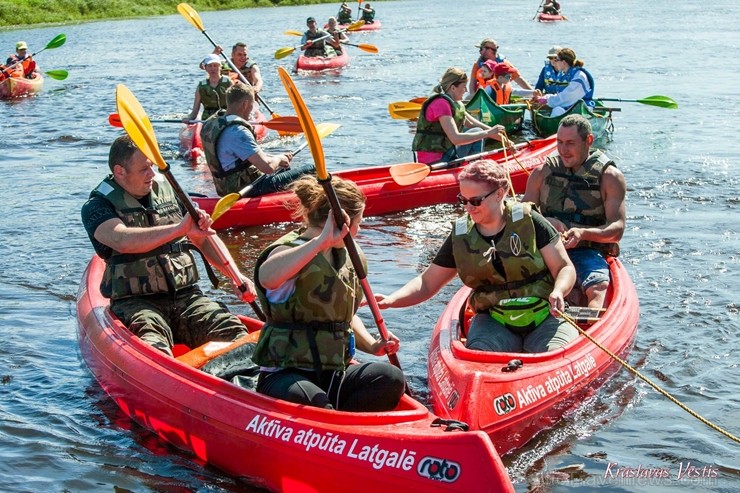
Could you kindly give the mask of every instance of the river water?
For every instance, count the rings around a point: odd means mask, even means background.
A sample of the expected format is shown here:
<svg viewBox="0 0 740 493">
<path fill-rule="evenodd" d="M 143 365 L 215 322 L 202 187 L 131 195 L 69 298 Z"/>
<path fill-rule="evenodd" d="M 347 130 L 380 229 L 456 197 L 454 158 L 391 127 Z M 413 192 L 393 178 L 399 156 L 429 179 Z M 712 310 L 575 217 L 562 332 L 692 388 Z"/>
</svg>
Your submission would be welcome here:
<svg viewBox="0 0 740 493">
<path fill-rule="evenodd" d="M 454 9 L 442 0 L 410 1 L 375 4 L 384 28 L 380 32 L 352 35 L 353 42 L 377 44 L 379 56 L 351 49 L 351 65 L 339 74 L 294 78 L 315 120 L 343 124 L 324 144 L 330 170 L 409 161 L 411 137 L 409 124 L 389 118 L 386 104 L 426 94 L 449 65 L 468 69 L 477 55 L 476 43 L 492 36 L 525 76 L 534 83 L 551 44 L 573 47 L 597 80 L 597 96 L 634 99 L 662 93 L 678 101 L 681 109 L 672 111 L 634 103 L 616 103 L 614 137 L 605 146 L 628 180 L 628 227 L 622 242 L 622 258 L 637 287 L 641 305 L 639 332 L 628 362 L 702 416 L 736 435 L 740 434 L 739 336 L 740 332 L 740 185 L 737 162 L 740 146 L 728 133 L 735 130 L 740 110 L 736 63 L 729 55 L 740 52 L 739 7 L 735 0 L 719 0 L 713 3 L 654 1 L 591 2 L 576 0 L 562 4 L 570 21 L 546 25 L 532 21 L 536 3 L 459 1 Z M 212 49 L 207 39 L 179 15 L 0 32 L 0 46 L 9 51 L 22 38 L 36 51 L 61 31 L 67 34 L 67 45 L 38 55 L 41 68 L 69 70 L 66 82 L 50 80 L 38 97 L 0 104 L 0 187 L 2 218 L 0 222 L 0 461 L 2 492 L 79 492 L 110 491 L 225 492 L 252 491 L 248 486 L 172 448 L 126 418 L 100 389 L 78 354 L 74 295 L 92 251 L 79 220 L 80 205 L 105 173 L 109 144 L 121 131 L 107 125 L 107 115 L 115 111 L 114 88 L 121 82 L 129 87 L 153 119 L 187 114 L 196 82 L 203 74 L 196 65 Z M 695 419 L 623 369 L 574 413 L 505 460 L 518 491 L 740 491 L 738 445 Z M 448 221 L 460 210 L 443 206 L 366 220 L 358 240 L 369 258 L 369 279 L 375 291 L 389 293 L 425 267 L 446 234 Z M 202 13 L 208 34 L 225 45 L 246 39 L 267 80 L 263 95 L 277 114 L 295 114 L 275 72 L 278 62 L 289 68 L 295 59 L 274 60 L 271 53 L 298 40 L 281 34 L 286 29 L 303 29 L 305 18 L 335 15 L 337 5 L 328 5 Z M 424 398 L 426 385 L 426 355 L 430 330 L 458 283 L 419 307 L 384 312 L 388 327 L 404 341 L 399 356 L 413 389 Z M 212 193 L 203 169 L 177 158 L 177 125 L 155 126 L 164 154 L 184 188 Z M 222 233 L 246 273 L 250 272 L 258 250 L 288 229 L 285 225 Z M 665 470 L 667 478 L 652 480 L 619 477 L 617 468 Z M 249 312 L 226 291 L 210 292 L 240 312 Z M 296 143 L 275 141 L 268 147 L 292 147 Z"/>
</svg>

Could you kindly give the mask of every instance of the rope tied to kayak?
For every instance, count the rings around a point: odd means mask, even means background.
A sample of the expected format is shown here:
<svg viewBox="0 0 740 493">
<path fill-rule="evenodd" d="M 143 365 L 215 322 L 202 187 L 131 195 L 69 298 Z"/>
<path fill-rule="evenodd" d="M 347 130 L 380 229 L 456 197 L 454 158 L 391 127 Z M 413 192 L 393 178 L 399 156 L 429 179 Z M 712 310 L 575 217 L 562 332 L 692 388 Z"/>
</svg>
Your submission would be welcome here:
<svg viewBox="0 0 740 493">
<path fill-rule="evenodd" d="M 516 156 L 516 148 L 514 142 L 509 138 L 504 130 L 500 133 L 501 137 L 502 147 L 504 158 L 504 165 L 508 164 L 511 157 L 528 176 L 532 173 L 520 162 Z M 516 195 L 511 178 L 511 174 L 507 165 L 506 170 L 506 176 L 509 187 L 509 191 L 513 199 Z M 507 152 L 510 151 L 511 155 Z"/>
<path fill-rule="evenodd" d="M 740 444 L 740 439 L 734 435 L 708 420 L 694 411 L 657 385 L 644 375 L 625 361 L 598 342 L 585 331 L 581 329 L 573 318 L 557 309 L 555 311 L 565 320 L 578 330 L 578 332 L 631 372 L 649 385 L 655 390 L 674 403 L 682 409 L 709 427 L 736 442 Z"/>
</svg>

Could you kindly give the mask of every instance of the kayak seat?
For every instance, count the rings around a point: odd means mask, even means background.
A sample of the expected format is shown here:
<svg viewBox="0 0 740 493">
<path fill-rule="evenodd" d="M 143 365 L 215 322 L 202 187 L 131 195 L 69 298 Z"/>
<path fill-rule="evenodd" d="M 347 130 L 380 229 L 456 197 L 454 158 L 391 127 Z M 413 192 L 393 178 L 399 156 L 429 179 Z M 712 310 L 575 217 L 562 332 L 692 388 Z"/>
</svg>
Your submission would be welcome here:
<svg viewBox="0 0 740 493">
<path fill-rule="evenodd" d="M 241 346 L 247 344 L 255 345 L 259 337 L 259 332 L 253 332 L 235 341 L 226 342 L 210 341 L 181 355 L 176 357 L 177 360 L 189 366 L 200 369 L 212 360 L 232 351 Z"/>
</svg>

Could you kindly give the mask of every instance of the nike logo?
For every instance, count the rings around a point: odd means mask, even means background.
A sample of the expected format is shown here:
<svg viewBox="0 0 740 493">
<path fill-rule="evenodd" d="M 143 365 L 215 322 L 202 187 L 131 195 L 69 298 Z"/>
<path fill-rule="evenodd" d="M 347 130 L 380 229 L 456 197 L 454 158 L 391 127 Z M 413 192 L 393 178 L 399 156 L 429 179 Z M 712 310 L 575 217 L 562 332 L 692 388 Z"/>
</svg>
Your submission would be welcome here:
<svg viewBox="0 0 740 493">
<path fill-rule="evenodd" d="M 525 314 L 520 314 L 515 316 L 511 316 L 508 318 L 512 321 L 518 320 L 517 319 L 522 317 Z"/>
</svg>

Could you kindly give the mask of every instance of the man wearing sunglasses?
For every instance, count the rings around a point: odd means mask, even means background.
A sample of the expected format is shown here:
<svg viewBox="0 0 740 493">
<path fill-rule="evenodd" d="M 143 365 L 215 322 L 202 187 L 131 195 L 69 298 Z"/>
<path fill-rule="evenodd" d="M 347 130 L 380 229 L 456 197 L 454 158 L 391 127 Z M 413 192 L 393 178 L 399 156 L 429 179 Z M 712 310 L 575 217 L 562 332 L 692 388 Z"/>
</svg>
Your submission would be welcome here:
<svg viewBox="0 0 740 493">
<path fill-rule="evenodd" d="M 577 277 L 576 284 L 585 297 L 589 308 L 603 308 L 610 279 L 609 269 L 604 256 L 617 256 L 619 252 L 619 242 L 624 232 L 626 220 L 626 184 L 623 174 L 601 150 L 590 151 L 594 139 L 589 121 L 580 115 L 568 115 L 561 121 L 557 135 L 558 155 L 548 157 L 545 163 L 533 171 L 528 180 L 523 200 L 538 205 L 542 213 L 561 235 L 569 256 L 575 267 Z M 577 304 L 583 304 L 581 300 L 577 300 Z"/>
<path fill-rule="evenodd" d="M 474 64 L 470 75 L 468 92 L 470 96 L 474 95 L 478 88 L 478 72 L 487 60 L 493 60 L 497 63 L 506 63 L 510 65 L 514 71 L 512 75 L 512 81 L 515 82 L 524 89 L 533 89 L 531 85 L 521 76 L 516 68 L 507 61 L 506 62 L 504 57 L 498 53 L 499 47 L 495 40 L 486 37 L 477 47 L 479 48 L 479 58 Z"/>
</svg>

